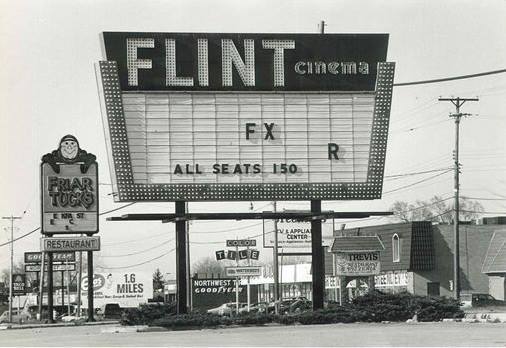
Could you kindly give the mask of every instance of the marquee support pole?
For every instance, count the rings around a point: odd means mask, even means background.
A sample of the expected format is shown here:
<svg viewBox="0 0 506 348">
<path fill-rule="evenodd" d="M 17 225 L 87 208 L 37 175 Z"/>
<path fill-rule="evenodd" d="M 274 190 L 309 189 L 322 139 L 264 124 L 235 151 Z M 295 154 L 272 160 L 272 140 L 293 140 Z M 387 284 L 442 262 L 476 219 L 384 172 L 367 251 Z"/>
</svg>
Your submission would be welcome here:
<svg viewBox="0 0 506 348">
<path fill-rule="evenodd" d="M 324 269 L 324 263 L 322 243 L 322 220 L 316 215 L 311 222 L 311 230 L 312 264 L 312 294 L 313 310 L 323 309 L 324 301 L 324 284 L 325 280 Z M 311 213 L 317 213 L 321 212 L 321 200 L 311 200 Z"/>
<path fill-rule="evenodd" d="M 65 305 L 65 300 L 64 283 L 64 271 L 61 271 L 61 287 L 62 295 L 61 293 L 62 305 L 61 303 L 62 308 L 62 310 Z"/>
<path fill-rule="evenodd" d="M 54 323 L 53 310 L 53 290 L 54 292 L 53 285 L 53 255 L 52 251 L 47 253 L 48 257 L 47 256 L 48 264 L 48 315 L 48 319 L 49 323 Z"/>
<path fill-rule="evenodd" d="M 87 251 L 87 266 L 88 270 L 87 274 L 88 278 L 88 317 L 87 321 L 89 322 L 93 322 L 95 321 L 94 316 L 94 291 L 93 282 L 94 278 L 93 267 L 93 252 L 91 251 Z"/>
<path fill-rule="evenodd" d="M 177 314 L 183 314 L 187 313 L 187 283 L 186 276 L 187 278 L 186 249 L 186 222 L 183 218 L 175 222 L 176 244 L 176 272 L 177 294 Z M 177 217 L 184 217 L 186 213 L 185 201 L 175 201 L 175 213 Z"/>
</svg>

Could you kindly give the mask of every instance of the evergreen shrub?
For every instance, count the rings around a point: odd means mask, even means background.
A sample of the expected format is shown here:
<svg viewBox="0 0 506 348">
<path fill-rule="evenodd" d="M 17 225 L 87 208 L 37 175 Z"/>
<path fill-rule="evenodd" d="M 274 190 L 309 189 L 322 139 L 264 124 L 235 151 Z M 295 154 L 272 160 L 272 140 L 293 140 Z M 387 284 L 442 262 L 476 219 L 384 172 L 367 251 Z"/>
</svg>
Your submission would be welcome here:
<svg viewBox="0 0 506 348">
<path fill-rule="evenodd" d="M 234 325 L 264 325 L 270 323 L 276 323 L 287 325 L 299 323 L 303 325 L 316 324 L 366 322 L 380 322 L 384 321 L 401 322 L 416 316 L 419 321 L 440 321 L 445 318 L 462 318 L 464 314 L 456 300 L 443 297 L 430 297 L 416 296 L 408 293 L 392 294 L 387 294 L 377 291 L 358 297 L 344 306 L 333 304 L 324 309 L 315 311 L 308 311 L 300 313 L 280 315 L 261 313 L 243 313 L 239 315 L 230 317 L 198 312 L 182 315 L 175 315 L 175 305 L 144 306 L 126 311 L 123 316 L 122 325 L 148 325 L 165 327 L 171 329 L 216 327 Z"/>
</svg>

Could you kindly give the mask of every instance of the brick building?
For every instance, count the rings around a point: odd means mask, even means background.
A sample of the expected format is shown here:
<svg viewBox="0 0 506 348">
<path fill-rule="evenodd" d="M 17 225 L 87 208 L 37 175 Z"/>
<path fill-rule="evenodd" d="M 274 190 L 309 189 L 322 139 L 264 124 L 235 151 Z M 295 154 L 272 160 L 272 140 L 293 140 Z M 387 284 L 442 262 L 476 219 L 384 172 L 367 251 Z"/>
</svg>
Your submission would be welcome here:
<svg viewBox="0 0 506 348">
<path fill-rule="evenodd" d="M 385 248 L 381 253 L 381 275 L 376 277 L 376 287 L 388 291 L 397 291 L 406 290 L 412 293 L 422 295 L 432 295 L 451 296 L 453 289 L 453 225 L 433 225 L 429 222 L 406 223 L 372 226 L 344 230 L 335 232 L 336 237 L 341 235 L 350 236 L 378 236 L 382 242 Z M 460 265 L 461 287 L 462 293 L 491 293 L 495 298 L 504 299 L 505 294 L 506 256 L 506 225 L 490 225 L 462 225 L 460 229 Z M 403 280 L 398 282 L 387 281 L 382 285 L 382 277 Z"/>
</svg>

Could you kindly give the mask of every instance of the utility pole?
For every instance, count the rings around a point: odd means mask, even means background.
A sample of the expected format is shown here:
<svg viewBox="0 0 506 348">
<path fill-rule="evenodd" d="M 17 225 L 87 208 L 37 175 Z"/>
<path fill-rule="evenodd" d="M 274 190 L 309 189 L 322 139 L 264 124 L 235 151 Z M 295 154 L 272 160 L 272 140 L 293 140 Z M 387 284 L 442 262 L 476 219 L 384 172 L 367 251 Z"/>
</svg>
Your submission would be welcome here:
<svg viewBox="0 0 506 348">
<path fill-rule="evenodd" d="M 13 233 L 14 227 L 13 223 L 15 219 L 20 219 L 23 217 L 15 216 L 11 215 L 10 217 L 2 217 L 2 219 L 7 219 L 11 221 L 11 225 L 10 232 L 11 236 L 10 237 L 10 276 L 9 285 L 10 283 L 9 290 L 9 322 L 12 323 L 12 315 L 13 293 L 13 260 L 13 248 L 14 242 Z"/>
<path fill-rule="evenodd" d="M 453 160 L 454 158 L 454 238 L 454 296 L 456 299 L 460 299 L 460 257 L 459 228 L 459 176 L 460 172 L 459 153 L 459 129 L 460 121 L 463 116 L 469 116 L 470 114 L 461 113 L 460 109 L 463 104 L 468 101 L 478 101 L 478 98 L 462 98 L 459 97 L 455 98 L 439 98 L 439 101 L 449 101 L 456 107 L 456 112 L 449 115 L 455 122 L 455 146 Z"/>
<path fill-rule="evenodd" d="M 324 20 L 322 20 L 319 25 L 319 28 L 320 34 L 324 34 L 324 30 L 326 25 L 327 25 Z"/>
</svg>

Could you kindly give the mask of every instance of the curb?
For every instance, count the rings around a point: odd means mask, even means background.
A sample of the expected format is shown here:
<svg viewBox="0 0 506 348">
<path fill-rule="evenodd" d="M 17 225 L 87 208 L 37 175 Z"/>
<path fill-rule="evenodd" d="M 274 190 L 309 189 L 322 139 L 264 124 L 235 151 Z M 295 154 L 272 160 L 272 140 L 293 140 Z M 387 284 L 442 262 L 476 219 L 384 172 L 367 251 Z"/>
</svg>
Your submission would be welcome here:
<svg viewBox="0 0 506 348">
<path fill-rule="evenodd" d="M 119 324 L 119 321 L 100 321 L 96 322 L 74 322 L 64 323 L 42 324 L 29 324 L 21 325 L 17 324 L 13 325 L 12 324 L 8 324 L 4 326 L 0 325 L 0 330 L 9 330 L 28 329 L 41 328 L 64 327 L 87 326 L 95 326 L 106 325 Z"/>
<path fill-rule="evenodd" d="M 141 330 L 145 330 L 149 327 L 146 325 L 141 325 L 139 326 L 127 326 L 129 327 L 123 326 L 116 326 L 108 328 L 103 328 L 100 333 L 125 333 L 146 332 Z"/>
</svg>

